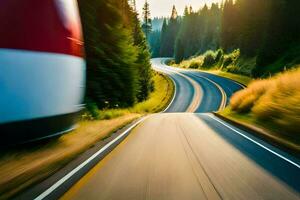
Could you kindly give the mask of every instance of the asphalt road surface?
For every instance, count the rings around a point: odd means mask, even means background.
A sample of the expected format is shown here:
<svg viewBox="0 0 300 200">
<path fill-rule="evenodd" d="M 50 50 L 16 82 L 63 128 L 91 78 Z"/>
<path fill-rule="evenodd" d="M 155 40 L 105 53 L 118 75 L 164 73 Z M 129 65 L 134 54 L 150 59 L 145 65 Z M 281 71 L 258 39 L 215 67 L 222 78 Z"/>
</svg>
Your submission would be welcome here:
<svg viewBox="0 0 300 200">
<path fill-rule="evenodd" d="M 207 112 L 216 111 L 225 107 L 231 95 L 244 86 L 233 81 L 213 75 L 201 72 L 181 70 L 168 67 L 163 64 L 166 59 L 153 59 L 152 63 L 155 70 L 168 74 L 176 84 L 176 93 L 171 104 L 164 113 L 151 115 L 133 129 L 128 137 L 65 193 L 62 199 L 97 199 L 112 200 L 127 199 L 131 200 L 148 199 L 158 200 L 163 199 L 178 199 L 182 200 L 197 199 L 280 199 L 284 200 L 291 199 L 300 199 L 300 169 L 299 160 L 265 142 L 258 139 L 244 131 L 238 129 Z"/>
</svg>

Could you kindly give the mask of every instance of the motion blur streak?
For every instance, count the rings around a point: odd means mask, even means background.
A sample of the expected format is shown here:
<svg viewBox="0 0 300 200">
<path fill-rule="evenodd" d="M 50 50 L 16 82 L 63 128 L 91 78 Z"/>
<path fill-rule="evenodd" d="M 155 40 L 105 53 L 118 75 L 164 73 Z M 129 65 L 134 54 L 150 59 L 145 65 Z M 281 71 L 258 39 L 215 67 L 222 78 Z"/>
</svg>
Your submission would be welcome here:
<svg viewBox="0 0 300 200">
<path fill-rule="evenodd" d="M 218 123 L 205 114 L 175 114 L 158 114 L 150 117 L 133 130 L 127 139 L 102 161 L 67 192 L 62 199 L 108 199 L 112 200 L 123 199 L 222 199 L 299 199 L 297 181 L 300 177 L 299 169 L 262 148 L 257 148 L 257 145 L 235 133 L 230 129 Z M 282 172 L 286 178 L 280 177 Z"/>
<path fill-rule="evenodd" d="M 41 1 L 31 0 L 22 1 L 16 0 L 1 0 L 0 5 L 0 64 L 1 68 L 0 75 L 0 130 L 2 139 L 0 145 L 15 144 L 31 141 L 58 135 L 72 129 L 77 120 L 77 116 L 83 107 L 82 105 L 84 93 L 85 81 L 85 65 L 81 27 L 77 4 L 76 0 L 45 0 Z"/>
</svg>

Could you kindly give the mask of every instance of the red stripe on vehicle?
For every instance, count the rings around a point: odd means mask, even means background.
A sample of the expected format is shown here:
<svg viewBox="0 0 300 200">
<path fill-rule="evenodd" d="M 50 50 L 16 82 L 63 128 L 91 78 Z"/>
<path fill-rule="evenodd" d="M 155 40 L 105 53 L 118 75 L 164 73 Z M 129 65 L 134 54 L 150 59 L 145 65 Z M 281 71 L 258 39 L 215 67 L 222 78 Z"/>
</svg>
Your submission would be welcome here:
<svg viewBox="0 0 300 200">
<path fill-rule="evenodd" d="M 76 0 L 0 0 L 0 48 L 21 49 L 27 50 L 60 53 L 83 57 L 83 44 L 81 28 Z"/>
</svg>

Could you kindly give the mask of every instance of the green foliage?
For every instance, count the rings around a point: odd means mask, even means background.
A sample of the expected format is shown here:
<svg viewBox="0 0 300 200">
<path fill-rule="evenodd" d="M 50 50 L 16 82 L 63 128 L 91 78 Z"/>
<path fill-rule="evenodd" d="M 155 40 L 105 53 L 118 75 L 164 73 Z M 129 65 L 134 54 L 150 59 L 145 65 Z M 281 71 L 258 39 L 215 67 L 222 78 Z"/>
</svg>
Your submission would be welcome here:
<svg viewBox="0 0 300 200">
<path fill-rule="evenodd" d="M 240 57 L 240 50 L 238 49 L 226 55 L 222 49 L 218 49 L 217 51 L 213 51 L 209 50 L 203 54 L 200 55 L 196 57 L 191 57 L 190 59 L 184 60 L 181 63 L 177 64 L 172 64 L 180 67 L 184 67 L 196 69 L 220 69 L 224 71 L 246 75 L 250 76 L 251 72 L 251 71 L 255 65 L 255 58 L 253 59 L 244 59 Z M 244 67 L 247 68 L 247 71 L 243 71 Z M 245 66 L 245 65 L 249 65 L 250 66 Z"/>
<path fill-rule="evenodd" d="M 300 63 L 300 55 L 298 49 L 300 45 L 300 0 L 225 0 L 221 6 L 212 3 L 211 7 L 205 6 L 196 12 L 191 8 L 186 7 L 184 11 L 183 17 L 177 17 L 177 28 L 172 30 L 166 19 L 162 28 L 160 47 L 160 56 L 165 56 L 169 57 L 174 55 L 176 63 L 180 62 L 195 55 L 200 55 L 209 50 L 223 49 L 228 56 L 222 56 L 222 52 L 218 52 L 215 56 L 215 63 L 213 63 L 212 56 L 206 57 L 202 67 L 210 67 L 214 65 L 223 67 L 225 71 L 238 72 L 244 74 L 251 75 L 255 77 L 268 76 L 277 73 Z M 239 59 L 233 56 L 229 56 L 228 53 L 233 51 L 238 48 L 240 51 Z M 198 63 L 192 65 L 194 69 L 200 64 Z M 174 33 L 176 40 L 174 44 Z"/>
<path fill-rule="evenodd" d="M 182 41 L 180 40 L 182 39 L 178 39 L 176 42 L 175 53 L 175 61 L 176 63 L 180 63 L 184 58 L 184 46 Z"/>
<path fill-rule="evenodd" d="M 100 119 L 100 116 L 98 107 L 96 103 L 89 101 L 91 100 L 86 100 L 86 108 L 88 112 L 87 112 L 82 116 L 83 120 L 91 120 Z"/>
<path fill-rule="evenodd" d="M 161 40 L 160 42 L 161 38 L 161 30 L 155 30 L 157 31 L 153 31 L 149 34 L 148 38 L 148 42 L 150 47 L 151 55 L 151 57 L 155 58 L 156 57 L 160 57 L 160 46 Z"/>
<path fill-rule="evenodd" d="M 223 66 L 222 64 L 223 69 L 226 68 L 231 65 L 235 65 L 237 60 L 239 59 L 240 55 L 240 51 L 241 50 L 237 49 L 235 50 L 229 54 L 224 55 Z"/>
<path fill-rule="evenodd" d="M 216 64 L 215 57 L 215 53 L 212 51 L 207 51 L 204 55 L 204 59 L 203 61 L 202 68 L 210 68 Z"/>
<path fill-rule="evenodd" d="M 229 56 L 224 58 L 223 67 L 226 68 L 230 65 L 233 64 L 233 60 L 234 61 L 232 57 Z"/>
<path fill-rule="evenodd" d="M 159 32 L 161 31 L 164 19 L 163 17 L 154 17 L 152 20 L 152 30 L 155 31 L 159 31 Z"/>
<path fill-rule="evenodd" d="M 148 98 L 150 93 L 153 89 L 153 82 L 152 78 L 153 76 L 151 68 L 150 58 L 150 54 L 146 39 L 139 25 L 139 21 L 138 18 L 137 13 L 133 13 L 134 27 L 133 31 L 134 35 L 134 44 L 137 46 L 138 50 L 138 56 L 136 62 L 138 69 L 138 84 L 137 95 L 136 95 L 138 102 L 144 101 Z"/>
<path fill-rule="evenodd" d="M 272 63 L 267 65 L 267 66 L 262 67 L 257 65 L 255 67 L 252 71 L 253 76 L 256 77 L 269 77 L 269 76 L 278 72 L 282 72 L 293 68 L 299 64 L 300 62 L 300 45 L 298 46 L 293 46 L 289 49 L 283 53 L 282 53 L 280 57 L 276 59 L 273 59 Z"/>
<path fill-rule="evenodd" d="M 300 21 L 298 20 L 300 17 L 300 2 L 296 0 L 283 0 L 279 1 L 275 0 L 268 0 L 264 1 L 258 0 L 237 0 L 234 5 L 232 0 L 230 0 L 225 2 L 222 21 L 222 33 L 221 35 L 223 48 L 228 51 L 234 48 L 240 48 L 242 57 L 257 57 L 255 67 L 252 72 L 252 75 L 256 77 L 267 76 L 282 71 L 288 65 L 293 65 L 298 63 L 293 62 L 300 54 L 296 55 L 291 59 L 283 61 L 286 53 L 290 49 L 299 46 L 300 42 Z M 268 67 L 268 66 L 276 65 L 273 67 Z"/>
<path fill-rule="evenodd" d="M 96 104 L 88 100 L 86 106 L 87 110 L 82 117 L 83 120 L 106 120 L 111 119 L 125 115 L 131 113 L 139 113 L 141 114 L 158 112 L 164 109 L 170 102 L 173 97 L 174 91 L 174 86 L 172 80 L 166 76 L 161 74 L 156 73 L 153 79 L 153 86 L 153 90 L 150 94 L 148 99 L 146 101 L 140 102 L 129 108 L 111 108 L 107 107 L 103 109 L 99 110 Z"/>
<path fill-rule="evenodd" d="M 184 57 L 185 59 L 192 56 L 196 54 L 202 53 L 210 49 L 214 50 L 218 49 L 220 45 L 219 36 L 220 32 L 221 20 L 221 10 L 218 4 L 212 4 L 211 9 L 205 6 L 197 12 L 193 12 L 191 8 L 190 10 L 186 8 L 177 36 L 177 42 L 179 39 L 182 43 L 182 45 L 177 45 L 175 48 L 175 60 L 181 60 L 176 57 L 176 52 L 180 51 L 179 47 L 184 49 Z"/>
<path fill-rule="evenodd" d="M 219 63 L 219 64 L 223 62 L 224 57 L 224 53 L 223 49 L 218 49 L 216 53 L 215 59 L 215 63 Z"/>
<path fill-rule="evenodd" d="M 193 61 L 192 63 L 191 61 L 191 65 L 190 63 L 189 68 L 194 69 L 198 69 L 202 67 L 202 62 Z"/>
<path fill-rule="evenodd" d="M 150 10 L 149 6 L 150 6 L 148 2 L 146 1 L 148 0 L 146 0 L 143 7 L 143 21 L 142 28 L 146 36 L 147 39 L 149 37 L 147 36 L 151 33 L 152 27 L 152 22 L 150 14 Z"/>
<path fill-rule="evenodd" d="M 163 57 L 173 57 L 174 55 L 175 42 L 180 25 L 180 23 L 175 6 L 173 6 L 172 12 L 171 16 L 169 20 L 165 19 L 164 19 L 161 33 L 161 37 L 160 42 L 161 40 L 160 47 L 160 56 Z"/>
<path fill-rule="evenodd" d="M 116 0 L 86 0 L 79 1 L 79 5 L 84 34 L 87 66 L 87 87 L 86 95 L 88 99 L 96 104 L 98 108 L 104 108 L 125 107 L 133 105 L 137 100 L 146 99 L 149 93 L 152 74 L 150 68 L 150 57 L 147 44 L 144 36 L 141 30 L 140 23 L 135 12 L 131 9 L 126 0 L 121 3 Z"/>
<path fill-rule="evenodd" d="M 299 10 L 300 6 L 300 1 L 296 0 L 286 0 L 284 1 L 272 1 L 271 8 L 271 13 L 268 26 L 265 40 L 263 46 L 258 55 L 257 62 L 257 69 L 254 70 L 254 75 L 258 75 L 264 74 L 264 70 L 259 68 L 270 65 L 280 59 L 281 55 L 288 51 L 291 52 L 293 48 L 297 48 L 300 44 L 300 14 Z M 290 60 L 282 63 L 283 67 L 288 64 Z M 299 57 L 299 54 L 296 56 Z M 255 73 L 260 72 L 262 73 Z"/>
<path fill-rule="evenodd" d="M 99 118 L 96 119 L 100 120 L 107 120 L 116 118 L 124 115 L 130 113 L 126 110 L 122 109 L 103 109 L 105 110 L 101 110 L 97 111 L 99 112 Z"/>
<path fill-rule="evenodd" d="M 160 56 L 165 57 L 173 57 L 174 55 L 174 51 L 176 38 L 180 23 L 178 17 L 174 18 L 170 18 L 167 22 L 167 19 L 164 20 L 161 32 L 161 34 L 160 41 L 161 39 L 160 48 Z"/>
</svg>

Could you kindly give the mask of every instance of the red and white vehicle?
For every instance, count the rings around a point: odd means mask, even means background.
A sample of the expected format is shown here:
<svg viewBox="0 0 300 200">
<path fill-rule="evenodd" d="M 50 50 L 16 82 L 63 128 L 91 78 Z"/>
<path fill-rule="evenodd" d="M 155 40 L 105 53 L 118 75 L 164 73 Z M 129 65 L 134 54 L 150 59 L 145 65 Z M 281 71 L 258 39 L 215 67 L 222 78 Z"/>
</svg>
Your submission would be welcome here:
<svg viewBox="0 0 300 200">
<path fill-rule="evenodd" d="M 81 27 L 80 19 L 76 0 L 0 0 L 0 119 L 0 131 L 1 143 L 16 143 L 41 139 L 61 134 L 73 128 L 78 114 L 81 110 L 84 93 L 85 79 L 85 65 Z"/>
</svg>

